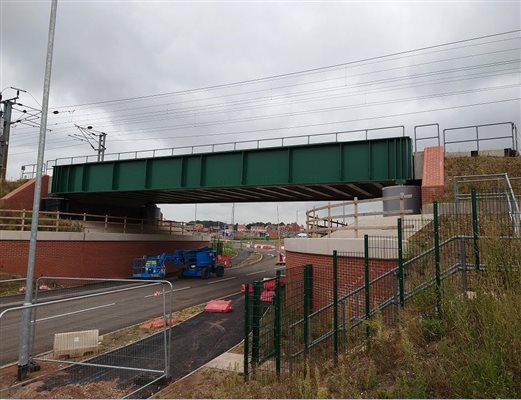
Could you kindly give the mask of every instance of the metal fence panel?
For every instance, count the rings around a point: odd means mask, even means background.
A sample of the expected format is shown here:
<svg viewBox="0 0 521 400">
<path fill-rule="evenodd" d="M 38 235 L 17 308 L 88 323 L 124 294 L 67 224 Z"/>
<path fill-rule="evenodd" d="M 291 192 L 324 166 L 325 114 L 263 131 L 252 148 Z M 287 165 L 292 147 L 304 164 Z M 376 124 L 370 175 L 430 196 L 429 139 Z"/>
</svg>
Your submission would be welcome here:
<svg viewBox="0 0 521 400">
<path fill-rule="evenodd" d="M 439 318 L 443 316 L 443 295 L 448 291 L 457 291 L 470 296 L 479 273 L 496 274 L 487 265 L 500 265 L 502 282 L 511 278 L 510 271 L 521 269 L 521 240 L 518 233 L 519 208 L 512 206 L 513 198 L 502 193 L 478 193 L 467 197 L 458 198 L 456 202 L 434 204 L 429 213 L 418 216 L 404 216 L 399 219 L 396 235 L 365 236 L 364 252 L 342 253 L 334 251 L 330 260 L 291 268 L 286 271 L 286 284 L 280 300 L 282 348 L 282 373 L 305 373 L 314 363 L 335 362 L 338 354 L 365 347 L 370 334 L 370 326 L 366 321 L 379 315 L 382 322 L 388 324 L 397 323 L 400 306 L 413 307 L 423 318 Z M 257 352 L 271 356 L 274 335 L 270 332 L 276 319 L 268 306 L 259 322 L 258 330 L 266 335 Z M 262 369 L 266 373 L 274 373 L 272 366 Z"/>
<path fill-rule="evenodd" d="M 26 306 L 22 305 L 5 309 L 0 314 L 0 365 L 16 362 L 19 348 L 19 331 L 22 312 L 26 309 L 31 309 L 31 359 L 39 365 L 43 371 L 53 371 L 53 376 L 43 379 L 42 390 L 50 390 L 70 384 L 84 384 L 102 382 L 128 394 L 156 380 L 169 375 L 172 299 L 172 285 L 165 281 L 144 282 L 125 280 L 108 280 L 65 278 L 43 278 L 38 280 L 37 288 L 51 282 L 56 283 L 62 289 L 37 294 L 33 305 Z M 88 345 L 81 345 L 90 338 Z"/>
</svg>

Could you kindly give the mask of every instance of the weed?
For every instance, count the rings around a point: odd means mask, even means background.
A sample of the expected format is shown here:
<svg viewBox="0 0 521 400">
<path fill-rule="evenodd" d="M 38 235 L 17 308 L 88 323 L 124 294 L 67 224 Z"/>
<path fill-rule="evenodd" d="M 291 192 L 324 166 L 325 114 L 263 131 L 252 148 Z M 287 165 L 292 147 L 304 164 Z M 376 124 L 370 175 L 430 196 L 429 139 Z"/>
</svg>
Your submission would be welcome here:
<svg viewBox="0 0 521 400">
<path fill-rule="evenodd" d="M 423 336 L 429 341 L 436 340 L 440 338 L 446 334 L 446 330 L 444 326 L 443 321 L 439 319 L 421 319 L 422 325 Z"/>
</svg>

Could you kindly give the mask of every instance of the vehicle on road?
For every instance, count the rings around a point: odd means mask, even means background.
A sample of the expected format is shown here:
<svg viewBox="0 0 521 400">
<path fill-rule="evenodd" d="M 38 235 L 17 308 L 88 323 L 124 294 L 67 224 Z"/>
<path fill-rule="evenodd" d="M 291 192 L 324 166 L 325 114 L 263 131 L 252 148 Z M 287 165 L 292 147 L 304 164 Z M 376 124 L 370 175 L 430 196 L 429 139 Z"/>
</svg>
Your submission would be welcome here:
<svg viewBox="0 0 521 400">
<path fill-rule="evenodd" d="M 167 271 L 166 264 L 170 262 L 178 267 L 178 274 L 179 278 L 186 277 L 198 277 L 204 279 L 208 279 L 212 273 L 219 277 L 224 276 L 224 265 L 218 262 L 215 250 L 209 247 L 202 247 L 202 248 L 186 250 L 177 250 L 171 255 L 165 252 L 157 256 L 144 256 L 133 260 L 132 277 L 142 279 L 163 279 L 166 275 Z"/>
</svg>

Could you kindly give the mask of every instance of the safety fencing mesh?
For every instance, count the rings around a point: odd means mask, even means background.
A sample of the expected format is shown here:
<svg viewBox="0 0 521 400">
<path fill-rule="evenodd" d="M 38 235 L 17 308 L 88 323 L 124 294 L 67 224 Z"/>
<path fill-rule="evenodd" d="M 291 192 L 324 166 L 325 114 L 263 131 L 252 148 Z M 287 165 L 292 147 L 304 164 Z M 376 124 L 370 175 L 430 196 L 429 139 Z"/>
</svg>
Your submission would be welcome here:
<svg viewBox="0 0 521 400">
<path fill-rule="evenodd" d="M 29 306 L 19 305 L 0 309 L 0 365 L 16 364 L 21 344 L 20 327 L 25 313 L 29 317 L 31 327 L 29 344 L 30 368 L 38 367 L 44 373 L 37 390 L 43 396 L 69 396 L 67 390 L 73 385 L 92 387 L 102 384 L 107 390 L 102 397 L 119 397 L 132 396 L 133 391 L 139 397 L 143 388 L 169 375 L 172 314 L 172 288 L 169 281 L 151 281 L 111 280 L 57 277 L 41 277 L 36 282 L 35 302 Z M 0 397 L 10 397 L 19 395 L 12 389 L 0 386 Z M 60 289 L 46 290 L 51 284 Z"/>
<path fill-rule="evenodd" d="M 486 267 L 501 256 L 505 271 L 519 270 L 521 261 L 521 244 L 519 228 L 519 212 L 508 196 L 477 193 L 473 190 L 471 197 L 452 203 L 434 203 L 430 213 L 398 218 L 395 235 L 366 236 L 358 242 L 360 251 L 346 252 L 334 251 L 331 257 L 322 257 L 319 263 L 287 267 L 285 274 L 269 282 L 256 282 L 253 286 L 254 290 L 246 293 L 250 310 L 246 311 L 244 360 L 246 380 L 253 375 L 255 379 L 284 374 L 306 374 L 313 365 L 329 361 L 337 362 L 339 354 L 364 348 L 371 339 L 371 319 L 377 316 L 386 324 L 398 322 L 400 310 L 409 304 L 428 318 L 440 318 L 443 314 L 442 301 L 445 290 L 456 290 L 464 293 L 471 292 L 480 273 L 491 273 Z"/>
</svg>

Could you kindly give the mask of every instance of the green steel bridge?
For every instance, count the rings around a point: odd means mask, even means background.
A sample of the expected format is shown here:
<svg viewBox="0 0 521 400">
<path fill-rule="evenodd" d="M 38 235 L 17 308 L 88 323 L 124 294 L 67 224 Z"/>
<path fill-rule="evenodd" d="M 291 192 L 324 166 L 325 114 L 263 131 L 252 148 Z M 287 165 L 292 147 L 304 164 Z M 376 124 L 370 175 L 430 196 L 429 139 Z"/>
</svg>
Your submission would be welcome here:
<svg viewBox="0 0 521 400">
<path fill-rule="evenodd" d="M 412 141 L 410 137 L 401 136 L 389 138 L 343 142 L 311 143 L 277 147 L 212 151 L 198 154 L 158 155 L 131 159 L 117 159 L 108 161 L 75 163 L 53 166 L 52 196 L 83 204 L 114 207 L 139 207 L 152 204 L 304 201 L 363 199 L 380 197 L 382 188 L 386 186 L 405 183 L 413 180 L 413 164 Z"/>
</svg>

